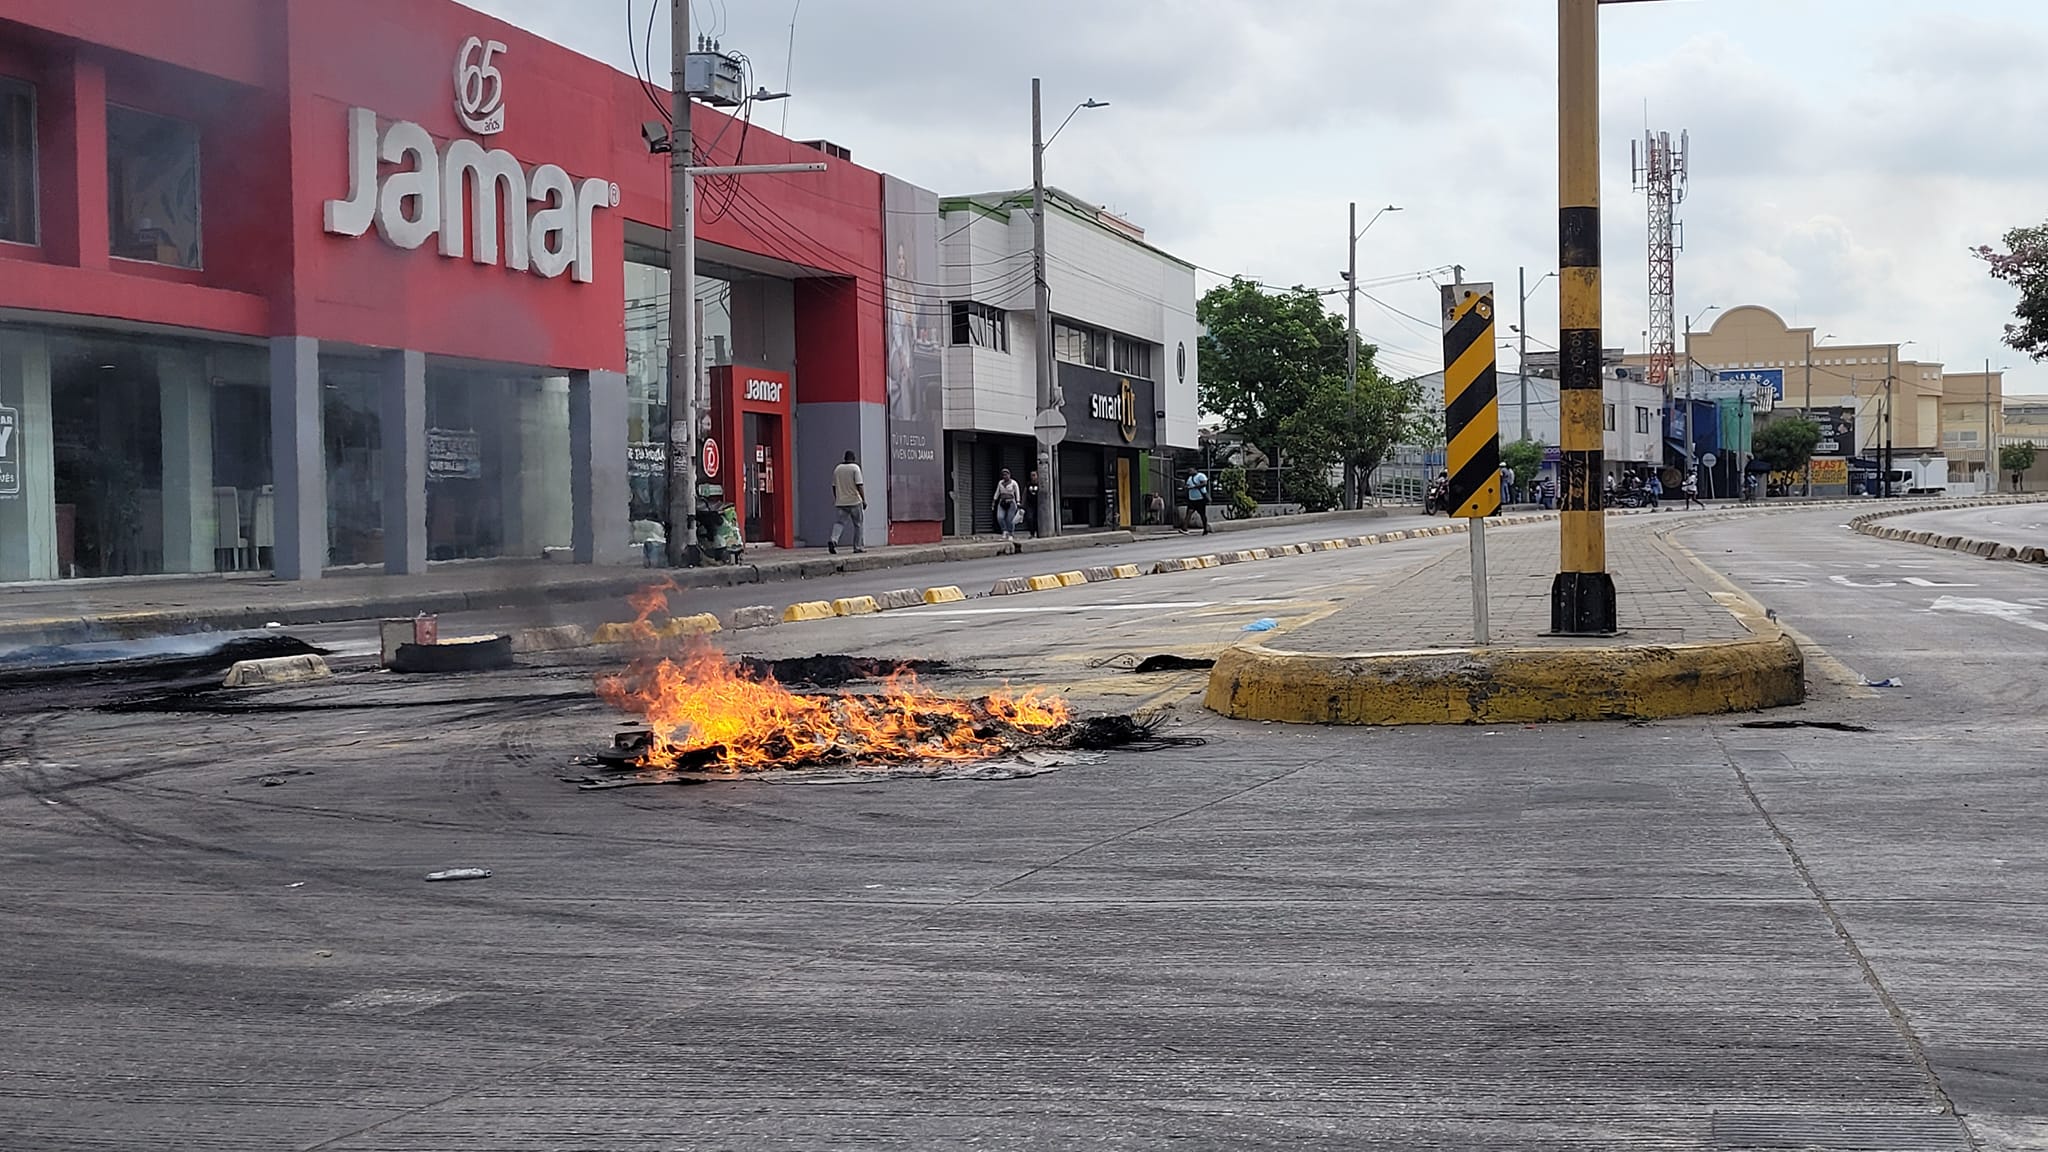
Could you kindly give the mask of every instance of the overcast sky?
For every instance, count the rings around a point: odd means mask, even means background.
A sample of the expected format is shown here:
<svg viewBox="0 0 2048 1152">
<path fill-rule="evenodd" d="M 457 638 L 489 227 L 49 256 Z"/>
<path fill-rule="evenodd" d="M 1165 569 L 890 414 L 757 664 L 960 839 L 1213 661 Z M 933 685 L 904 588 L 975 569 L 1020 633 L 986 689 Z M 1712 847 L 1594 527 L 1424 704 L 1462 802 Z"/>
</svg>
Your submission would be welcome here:
<svg viewBox="0 0 2048 1152">
<path fill-rule="evenodd" d="M 1048 182 L 1126 214 L 1157 244 L 1205 268 L 1281 284 L 1337 285 L 1344 258 L 1345 202 L 1359 201 L 1361 224 L 1381 205 L 1398 204 L 1360 243 L 1361 283 L 1453 265 L 1498 284 L 1508 334 L 1518 264 L 1535 279 L 1556 266 L 1556 5 L 1544 0 L 1048 0 L 1026 7 L 973 0 L 801 0 L 693 0 L 696 22 L 754 61 L 758 82 L 795 97 L 757 108 L 756 124 L 844 144 L 858 161 L 947 195 L 1029 184 L 1029 78 L 1044 77 L 1049 121 L 1091 96 L 1112 106 L 1080 114 L 1047 155 Z M 1603 184 L 1607 344 L 1640 349 L 1647 320 L 1644 198 L 1630 191 L 1630 142 L 1649 127 L 1691 131 L 1692 169 L 1677 276 L 1680 315 L 1753 302 L 1852 342 L 1917 341 L 1907 353 L 1963 370 L 2011 365 L 2006 391 L 2048 393 L 2048 372 L 1999 343 L 2014 300 L 1965 250 L 2047 217 L 2048 5 L 2036 0 L 1975 0 L 1967 6 L 1933 0 L 1671 0 L 1602 8 Z M 626 69 L 627 0 L 468 0 L 479 8 Z M 1431 281 L 1414 278 L 1372 289 L 1359 323 L 1397 373 L 1440 367 Z M 1555 281 L 1531 295 L 1530 330 L 1556 340 Z M 659 2 L 653 71 L 668 75 L 666 0 Z M 644 28 L 651 0 L 630 0 Z"/>
</svg>

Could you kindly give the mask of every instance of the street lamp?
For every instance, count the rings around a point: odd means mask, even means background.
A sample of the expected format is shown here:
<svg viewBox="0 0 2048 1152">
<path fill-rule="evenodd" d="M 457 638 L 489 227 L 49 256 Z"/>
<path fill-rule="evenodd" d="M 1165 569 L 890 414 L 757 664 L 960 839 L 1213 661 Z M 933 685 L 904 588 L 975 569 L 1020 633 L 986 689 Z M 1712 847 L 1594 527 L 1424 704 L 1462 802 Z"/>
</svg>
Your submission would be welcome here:
<svg viewBox="0 0 2048 1152">
<path fill-rule="evenodd" d="M 1034 429 L 1039 443 L 1042 483 L 1039 513 L 1040 530 L 1056 536 L 1061 530 L 1057 446 L 1064 439 L 1065 429 L 1061 393 L 1056 381 L 1045 234 L 1045 195 L 1043 156 L 1052 139 L 1042 138 L 1041 80 L 1032 78 L 1032 192 L 1034 299 L 1034 321 L 1037 335 L 1036 384 L 1038 412 Z M 1091 98 L 1075 105 L 1052 135 L 1054 140 L 1081 109 L 1106 107 L 1108 103 Z"/>
<path fill-rule="evenodd" d="M 1720 305 L 1710 305 L 1701 312 L 1686 316 L 1686 362 L 1685 457 L 1688 476 L 1696 476 L 1696 466 L 1694 456 L 1694 412 L 1692 408 L 1694 370 L 1698 364 L 1690 355 L 1690 340 L 1695 319 L 1703 319 L 1709 314 L 1720 309 Z M 1667 395 L 1667 408 L 1671 402 L 1671 397 Z"/>
<path fill-rule="evenodd" d="M 1883 417 L 1882 484 L 1883 495 L 1888 498 L 1892 495 L 1894 454 L 1894 448 L 1892 430 L 1893 424 L 1894 391 L 1898 353 L 1901 348 L 1915 344 L 1916 340 L 1907 340 L 1889 346 Z"/>
<path fill-rule="evenodd" d="M 1556 270 L 1547 272 L 1532 286 L 1526 284 L 1526 267 L 1518 268 L 1518 286 L 1520 297 L 1520 324 L 1513 327 L 1520 337 L 1517 368 L 1520 379 L 1520 439 L 1525 442 L 1529 440 L 1528 397 L 1526 358 L 1528 334 L 1527 330 L 1526 303 L 1529 296 L 1547 280 L 1557 276 Z"/>
<path fill-rule="evenodd" d="M 1356 427 L 1357 342 L 1356 313 L 1356 264 L 1357 242 L 1385 213 L 1402 211 L 1401 207 L 1389 204 L 1378 210 L 1363 229 L 1356 227 L 1357 206 L 1355 201 L 1349 204 L 1348 242 L 1349 256 L 1347 270 L 1341 274 L 1346 282 L 1347 302 L 1347 347 L 1348 415 L 1344 472 L 1344 508 L 1358 507 L 1356 464 L 1349 443 Z"/>
</svg>

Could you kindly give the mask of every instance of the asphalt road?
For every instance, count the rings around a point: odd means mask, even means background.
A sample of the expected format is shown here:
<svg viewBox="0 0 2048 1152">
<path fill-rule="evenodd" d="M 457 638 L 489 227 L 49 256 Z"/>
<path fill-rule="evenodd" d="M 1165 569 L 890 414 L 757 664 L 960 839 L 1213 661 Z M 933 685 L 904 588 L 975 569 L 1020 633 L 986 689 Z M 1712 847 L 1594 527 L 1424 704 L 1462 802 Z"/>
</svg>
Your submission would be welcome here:
<svg viewBox="0 0 2048 1152">
<path fill-rule="evenodd" d="M 1170 733 L 1207 738 L 1201 748 L 1122 754 L 1019 781 L 704 786 L 579 792 L 562 782 L 570 756 L 606 738 L 620 718 L 589 697 L 590 666 L 574 659 L 500 675 L 426 682 L 352 673 L 313 687 L 108 708 L 135 687 L 104 686 L 0 697 L 0 1147 L 38 1149 L 816 1149 L 820 1148 L 2021 1149 L 2048 1147 L 2048 866 L 2040 627 L 1943 596 L 2048 609 L 2048 574 L 1854 536 L 1837 510 L 1668 526 L 1816 643 L 1814 702 L 1788 713 L 1657 724 L 1354 731 L 1232 723 L 1195 710 L 1188 676 L 1134 677 L 1089 664 L 1114 650 L 1227 642 L 1256 613 L 1293 626 L 1462 540 L 1448 538 L 1045 593 L 1023 601 L 735 635 L 751 646 L 944 656 L 967 667 L 939 684 L 964 691 L 996 679 L 1066 684 L 1087 704 L 1166 709 Z M 427 884 L 428 870 L 492 867 L 484 882 Z M 1901 677 L 1904 688 L 1864 688 L 1849 671 Z M 1746 727 L 1757 720 L 1819 722 L 1868 729 Z"/>
</svg>

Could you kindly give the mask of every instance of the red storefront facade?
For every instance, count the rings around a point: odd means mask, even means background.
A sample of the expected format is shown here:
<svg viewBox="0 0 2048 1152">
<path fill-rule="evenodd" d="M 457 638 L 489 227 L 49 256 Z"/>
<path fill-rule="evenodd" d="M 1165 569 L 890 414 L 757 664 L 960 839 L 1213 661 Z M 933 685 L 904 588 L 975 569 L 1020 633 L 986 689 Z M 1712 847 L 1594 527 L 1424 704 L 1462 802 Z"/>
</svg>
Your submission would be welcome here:
<svg viewBox="0 0 2048 1152">
<path fill-rule="evenodd" d="M 665 434 L 667 156 L 649 155 L 640 127 L 656 113 L 638 79 L 446 0 L 97 0 L 83 5 L 0 0 L 0 407 L 13 411 L 13 462 L 0 465 L 0 580 L 258 567 L 305 579 L 338 562 L 420 571 L 428 560 L 570 549 L 580 561 L 620 561 L 661 500 L 648 446 Z M 782 482 L 798 493 L 791 535 L 819 542 L 829 527 L 829 464 L 850 448 L 885 468 L 883 176 L 833 158 L 825 172 L 757 177 L 700 188 L 699 254 L 707 361 L 787 375 L 795 437 Z M 819 162 L 824 154 L 700 106 L 694 124 L 710 163 Z M 937 538 L 938 523 L 870 521 L 898 540 Z"/>
</svg>

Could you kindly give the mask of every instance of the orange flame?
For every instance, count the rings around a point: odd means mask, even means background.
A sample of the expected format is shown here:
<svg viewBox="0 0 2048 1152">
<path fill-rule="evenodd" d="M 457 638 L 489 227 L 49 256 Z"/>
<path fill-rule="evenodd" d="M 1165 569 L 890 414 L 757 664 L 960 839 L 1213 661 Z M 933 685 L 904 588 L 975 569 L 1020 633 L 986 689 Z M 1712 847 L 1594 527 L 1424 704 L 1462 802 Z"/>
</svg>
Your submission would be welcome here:
<svg viewBox="0 0 2048 1152">
<path fill-rule="evenodd" d="M 623 673 L 599 677 L 598 694 L 610 704 L 644 717 L 653 738 L 640 764 L 668 770 L 689 761 L 732 773 L 827 762 L 910 763 L 920 761 L 972 761 L 1004 755 L 1017 738 L 1044 735 L 1068 724 L 1071 714 L 1063 701 L 1034 689 L 1017 694 L 998 692 L 974 700 L 943 696 L 924 689 L 911 672 L 902 669 L 887 679 L 880 694 L 807 695 L 790 692 L 769 675 L 753 676 L 727 662 L 720 652 L 697 640 L 676 657 L 637 662 Z"/>
</svg>

